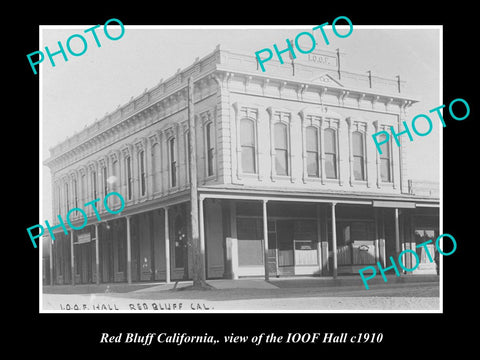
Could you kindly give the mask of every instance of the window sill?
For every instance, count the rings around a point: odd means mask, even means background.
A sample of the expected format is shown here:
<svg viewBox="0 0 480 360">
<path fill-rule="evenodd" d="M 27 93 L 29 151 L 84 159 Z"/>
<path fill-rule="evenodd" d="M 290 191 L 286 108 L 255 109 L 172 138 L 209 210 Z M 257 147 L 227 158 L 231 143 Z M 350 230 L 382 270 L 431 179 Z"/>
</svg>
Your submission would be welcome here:
<svg viewBox="0 0 480 360">
<path fill-rule="evenodd" d="M 355 185 L 362 185 L 366 186 L 368 182 L 365 180 L 353 180 L 352 184 Z"/>
<path fill-rule="evenodd" d="M 167 195 L 170 194 L 177 192 L 181 189 L 180 188 L 179 186 L 174 186 L 176 187 L 169 187 L 166 192 Z"/>
<path fill-rule="evenodd" d="M 142 203 L 148 200 L 148 198 L 145 194 L 145 196 L 142 196 L 137 199 L 137 203 Z"/>
<path fill-rule="evenodd" d="M 217 177 L 216 174 L 214 174 L 203 178 L 204 183 L 205 182 L 213 180 L 216 180 Z"/>
<path fill-rule="evenodd" d="M 320 177 L 310 177 L 308 176 L 304 178 L 304 182 L 306 183 L 313 182 L 320 182 L 320 183 L 322 182 L 322 178 Z"/>
<path fill-rule="evenodd" d="M 394 183 L 392 182 L 380 182 L 379 187 L 380 188 L 392 188 L 394 187 Z"/>
<path fill-rule="evenodd" d="M 258 173 L 240 173 L 240 177 L 251 178 L 258 178 Z"/>
<path fill-rule="evenodd" d="M 288 181 L 286 180 L 290 181 L 292 180 L 291 176 L 287 175 L 273 175 L 272 178 L 273 180 Z"/>
</svg>

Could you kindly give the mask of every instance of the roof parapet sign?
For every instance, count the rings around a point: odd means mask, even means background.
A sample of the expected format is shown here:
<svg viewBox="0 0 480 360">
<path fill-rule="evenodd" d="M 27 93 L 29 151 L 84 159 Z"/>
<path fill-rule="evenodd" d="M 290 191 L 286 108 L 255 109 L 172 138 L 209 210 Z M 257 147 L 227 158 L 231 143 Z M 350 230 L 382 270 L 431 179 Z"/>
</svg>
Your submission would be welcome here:
<svg viewBox="0 0 480 360">
<path fill-rule="evenodd" d="M 281 54 L 288 52 L 289 54 L 289 58 L 293 61 L 297 57 L 295 53 L 294 46 L 295 44 L 295 49 L 300 53 L 305 54 L 309 54 L 315 50 L 317 43 L 315 37 L 312 33 L 304 31 L 297 34 L 294 41 L 287 39 L 286 40 L 287 49 L 279 50 L 277 44 L 272 44 L 280 64 L 285 64 Z M 350 19 L 345 16 L 338 16 L 332 23 L 332 30 L 335 35 L 340 38 L 345 38 L 350 36 L 353 31 L 353 25 Z M 273 58 L 273 51 L 269 48 L 264 48 L 254 53 L 263 73 L 265 69 L 264 63 L 265 63 Z M 349 31 L 345 34 L 341 34 L 337 31 L 336 26 L 337 21 L 343 19 L 349 24 Z M 327 22 L 312 28 L 312 32 L 318 29 L 319 30 L 326 45 L 330 44 L 329 40 L 325 31 L 324 27 L 330 23 Z M 301 48 L 299 43 L 302 37 L 307 37 L 311 43 L 310 49 Z M 264 59 L 259 55 L 266 52 L 268 54 Z"/>
</svg>

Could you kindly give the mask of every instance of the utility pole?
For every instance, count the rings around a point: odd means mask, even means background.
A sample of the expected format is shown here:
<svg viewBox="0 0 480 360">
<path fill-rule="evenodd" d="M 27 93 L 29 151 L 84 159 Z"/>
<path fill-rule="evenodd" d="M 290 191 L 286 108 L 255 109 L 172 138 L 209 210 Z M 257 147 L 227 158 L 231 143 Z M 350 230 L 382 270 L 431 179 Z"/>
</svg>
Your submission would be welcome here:
<svg viewBox="0 0 480 360">
<path fill-rule="evenodd" d="M 194 89 L 192 77 L 188 77 L 188 112 L 189 134 L 189 142 L 190 162 L 189 166 L 190 174 L 190 202 L 191 206 L 190 219 L 190 228 L 191 232 L 190 237 L 193 253 L 193 288 L 205 288 L 209 287 L 205 280 L 205 273 L 204 254 L 202 254 L 200 249 L 199 226 L 198 192 L 197 177 L 196 135 L 196 131 L 194 115 L 194 110 L 193 91 Z"/>
<path fill-rule="evenodd" d="M 336 49 L 337 61 L 337 67 L 338 77 L 340 81 L 341 79 L 341 75 L 340 58 L 340 49 L 338 48 Z"/>
<path fill-rule="evenodd" d="M 396 76 L 397 80 L 398 93 L 402 92 L 401 91 L 401 85 L 400 76 L 398 75 Z"/>
</svg>

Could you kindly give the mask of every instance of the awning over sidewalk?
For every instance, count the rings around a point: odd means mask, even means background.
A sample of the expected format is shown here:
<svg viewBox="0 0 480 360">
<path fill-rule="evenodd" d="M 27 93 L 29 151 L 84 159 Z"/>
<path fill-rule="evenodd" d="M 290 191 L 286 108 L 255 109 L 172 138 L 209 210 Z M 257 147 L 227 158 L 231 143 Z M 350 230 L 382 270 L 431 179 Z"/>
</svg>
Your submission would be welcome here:
<svg viewBox="0 0 480 360">
<path fill-rule="evenodd" d="M 414 202 L 393 201 L 379 201 L 373 200 L 372 202 L 372 206 L 374 207 L 387 208 L 416 208 L 416 203 Z"/>
</svg>

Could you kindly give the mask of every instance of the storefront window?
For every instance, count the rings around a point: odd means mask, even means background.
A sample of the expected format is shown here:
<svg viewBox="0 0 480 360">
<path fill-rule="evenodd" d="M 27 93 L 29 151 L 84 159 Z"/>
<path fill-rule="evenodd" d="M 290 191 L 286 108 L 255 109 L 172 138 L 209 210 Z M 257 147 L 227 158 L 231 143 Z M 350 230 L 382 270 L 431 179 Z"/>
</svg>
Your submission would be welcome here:
<svg viewBox="0 0 480 360">
<path fill-rule="evenodd" d="M 261 219 L 257 218 L 237 218 L 238 251 L 238 260 L 239 266 L 258 266 L 263 264 L 263 259 L 264 255 L 263 248 L 263 224 Z"/>
<path fill-rule="evenodd" d="M 342 221 L 337 224 L 337 255 L 338 265 L 354 265 L 375 264 L 375 246 L 374 242 L 375 238 L 375 234 L 374 223 L 369 221 Z"/>
</svg>

